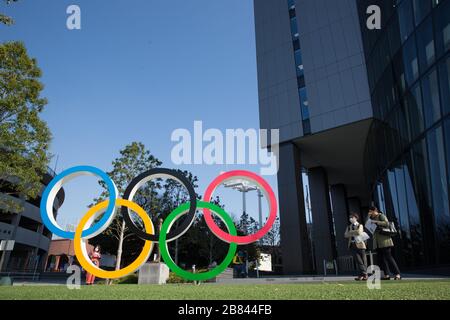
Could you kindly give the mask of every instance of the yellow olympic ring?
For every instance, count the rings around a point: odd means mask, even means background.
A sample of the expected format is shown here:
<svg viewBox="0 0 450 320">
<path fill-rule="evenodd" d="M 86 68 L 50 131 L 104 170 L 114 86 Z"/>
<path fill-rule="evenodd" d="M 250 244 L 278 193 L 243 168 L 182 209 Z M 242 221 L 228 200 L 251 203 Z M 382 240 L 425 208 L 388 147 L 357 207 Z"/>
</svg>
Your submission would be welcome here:
<svg viewBox="0 0 450 320">
<path fill-rule="evenodd" d="M 88 222 L 92 223 L 95 218 L 102 210 L 104 211 L 108 206 L 109 201 L 106 200 L 90 208 L 81 220 L 76 229 L 74 236 L 74 246 L 75 254 L 81 266 L 88 272 L 98 277 L 108 279 L 114 279 L 122 277 L 135 271 L 143 264 L 147 261 L 153 248 L 153 241 L 146 240 L 141 254 L 128 266 L 118 270 L 110 271 L 103 270 L 97 267 L 89 258 L 86 248 L 86 240 L 82 239 L 81 236 L 83 229 Z M 115 206 L 124 206 L 129 208 L 140 216 L 144 223 L 146 232 L 152 234 L 154 233 L 154 227 L 151 220 L 143 208 L 131 201 L 123 199 L 116 199 Z"/>
</svg>

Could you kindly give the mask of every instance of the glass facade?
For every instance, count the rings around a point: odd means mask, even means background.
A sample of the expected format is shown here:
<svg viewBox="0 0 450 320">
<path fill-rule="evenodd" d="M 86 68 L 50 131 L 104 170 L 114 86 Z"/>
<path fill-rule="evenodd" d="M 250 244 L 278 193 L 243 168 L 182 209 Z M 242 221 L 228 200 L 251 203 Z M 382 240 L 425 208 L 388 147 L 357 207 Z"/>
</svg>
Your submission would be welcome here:
<svg viewBox="0 0 450 320">
<path fill-rule="evenodd" d="M 365 156 L 365 169 L 373 196 L 373 201 L 381 208 L 385 208 L 387 214 L 399 227 L 400 232 L 398 249 L 402 253 L 397 256 L 404 268 L 417 268 L 450 264 L 450 107 L 450 0 L 357 0 L 374 114 L 374 118 L 367 141 Z M 366 26 L 366 7 L 375 4 L 380 6 L 382 14 L 382 30 L 369 30 Z"/>
<path fill-rule="evenodd" d="M 307 135 L 311 133 L 308 101 L 305 85 L 303 66 L 302 55 L 299 37 L 298 25 L 296 11 L 295 0 L 288 0 L 287 2 L 290 20 L 290 25 L 293 44 L 295 65 L 296 66 L 297 84 L 299 91 L 299 95 L 302 118 L 303 128 L 303 134 Z"/>
</svg>

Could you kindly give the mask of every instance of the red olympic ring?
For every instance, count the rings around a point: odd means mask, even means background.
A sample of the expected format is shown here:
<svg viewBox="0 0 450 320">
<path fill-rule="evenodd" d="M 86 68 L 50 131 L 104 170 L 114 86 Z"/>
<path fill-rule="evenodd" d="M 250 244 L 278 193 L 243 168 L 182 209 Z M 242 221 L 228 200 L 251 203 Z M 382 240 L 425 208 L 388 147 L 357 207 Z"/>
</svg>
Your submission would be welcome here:
<svg viewBox="0 0 450 320">
<path fill-rule="evenodd" d="M 262 178 L 256 174 L 248 171 L 240 170 L 237 170 L 224 173 L 215 178 L 207 188 L 204 195 L 204 202 L 210 202 L 213 193 L 219 185 L 227 180 L 232 180 L 237 178 L 241 178 L 245 180 L 250 180 L 257 184 L 257 185 L 265 195 L 269 203 L 269 216 L 264 226 L 260 230 L 253 234 L 244 236 L 234 236 L 220 229 L 214 221 L 212 217 L 209 209 L 205 208 L 203 210 L 205 220 L 208 226 L 215 235 L 222 240 L 229 243 L 248 244 L 257 241 L 262 238 L 265 234 L 269 232 L 275 221 L 277 210 L 277 204 L 275 195 L 269 184 Z"/>
</svg>

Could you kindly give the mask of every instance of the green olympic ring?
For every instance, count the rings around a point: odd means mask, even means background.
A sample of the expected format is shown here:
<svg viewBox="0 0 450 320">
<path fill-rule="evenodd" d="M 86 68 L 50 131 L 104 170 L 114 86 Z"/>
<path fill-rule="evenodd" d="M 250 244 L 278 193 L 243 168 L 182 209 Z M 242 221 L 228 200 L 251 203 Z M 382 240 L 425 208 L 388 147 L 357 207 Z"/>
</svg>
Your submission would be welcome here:
<svg viewBox="0 0 450 320">
<path fill-rule="evenodd" d="M 181 268 L 173 261 L 169 253 L 167 241 L 166 240 L 168 231 L 176 220 L 182 215 L 188 212 L 191 204 L 188 202 L 174 209 L 164 221 L 162 225 L 159 237 L 160 250 L 163 260 L 174 273 L 186 279 L 196 281 L 204 281 L 213 278 L 225 270 L 231 262 L 237 250 L 237 243 L 230 243 L 228 252 L 223 262 L 211 270 L 203 273 L 192 273 Z M 209 209 L 218 215 L 221 220 L 225 223 L 230 234 L 236 236 L 237 232 L 231 217 L 220 207 L 209 202 L 197 201 L 197 208 L 205 208 Z"/>
</svg>

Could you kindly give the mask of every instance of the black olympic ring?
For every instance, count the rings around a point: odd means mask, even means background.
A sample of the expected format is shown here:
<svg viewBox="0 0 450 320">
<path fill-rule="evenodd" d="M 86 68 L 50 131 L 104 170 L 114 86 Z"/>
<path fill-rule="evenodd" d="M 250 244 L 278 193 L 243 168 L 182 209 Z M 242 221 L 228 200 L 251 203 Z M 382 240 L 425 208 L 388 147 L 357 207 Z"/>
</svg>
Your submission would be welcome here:
<svg viewBox="0 0 450 320">
<path fill-rule="evenodd" d="M 185 233 L 189 229 L 195 218 L 196 206 L 196 194 L 194 188 L 190 182 L 180 171 L 164 168 L 153 168 L 135 177 L 127 187 L 124 194 L 124 199 L 132 201 L 135 194 L 140 187 L 150 180 L 161 178 L 169 178 L 177 181 L 183 185 L 187 190 L 189 194 L 190 202 L 189 211 L 186 215 L 186 217 L 181 224 L 177 228 L 170 231 L 167 235 L 167 241 L 170 241 L 179 237 Z M 131 212 L 129 208 L 122 206 L 121 211 L 123 217 L 126 224 L 131 230 L 134 233 L 141 239 L 157 242 L 159 241 L 159 230 L 155 230 L 155 234 L 148 234 L 137 227 L 131 218 Z"/>
</svg>

